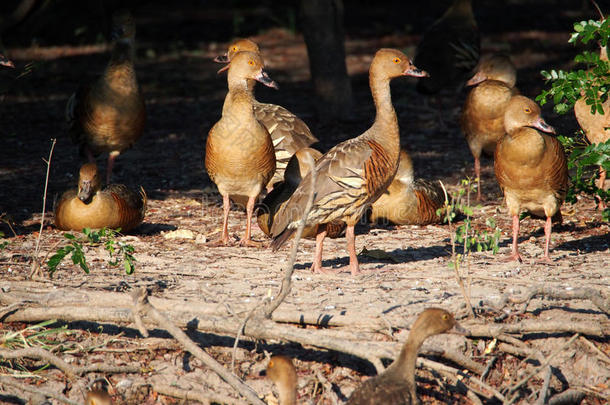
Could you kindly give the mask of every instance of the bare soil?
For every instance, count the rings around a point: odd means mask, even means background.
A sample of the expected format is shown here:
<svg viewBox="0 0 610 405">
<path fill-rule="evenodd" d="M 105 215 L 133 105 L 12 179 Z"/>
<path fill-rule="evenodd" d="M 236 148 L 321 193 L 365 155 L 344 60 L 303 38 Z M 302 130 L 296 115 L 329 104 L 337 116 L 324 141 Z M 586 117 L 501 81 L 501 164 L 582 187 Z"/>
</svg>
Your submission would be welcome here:
<svg viewBox="0 0 610 405">
<path fill-rule="evenodd" d="M 102 45 L 13 47 L 7 52 L 20 69 L 33 60 L 32 72 L 14 81 L 1 106 L 0 212 L 4 214 L 0 227 L 9 245 L 0 251 L 1 294 L 70 288 L 74 291 L 130 292 L 137 287 L 148 287 L 155 297 L 197 302 L 242 318 L 266 297 L 277 295 L 291 244 L 278 252 L 236 246 L 245 229 L 245 212 L 236 206 L 231 212 L 229 227 L 233 246 L 213 249 L 205 244 L 219 236 L 222 217 L 221 200 L 205 173 L 203 162 L 205 136 L 219 116 L 227 85 L 211 58 L 224 51 L 225 43 L 191 41 L 180 44 L 152 34 L 149 26 L 163 18 L 160 9 L 142 9 L 143 35 L 139 42 L 137 72 L 146 97 L 149 120 L 144 138 L 117 159 L 113 181 L 146 188 L 149 206 L 144 224 L 119 240 L 135 247 L 136 272 L 127 276 L 121 267 L 109 267 L 106 253 L 101 247 L 85 247 L 91 272 L 87 275 L 67 258 L 53 277 L 29 279 L 31 256 L 38 240 L 47 158 L 52 138 L 58 139 L 52 159 L 43 234 L 40 238 L 40 257 L 51 254 L 66 241 L 53 224 L 53 198 L 75 183 L 81 159 L 62 127 L 65 102 L 78 83 L 102 70 L 107 56 Z M 551 395 L 573 387 L 587 393 L 582 404 L 605 404 L 610 394 L 609 317 L 589 300 L 534 299 L 523 314 L 520 305 L 510 303 L 502 310 L 489 307 L 505 295 L 518 296 L 536 285 L 555 286 L 560 292 L 587 286 L 608 297 L 610 281 L 610 228 L 586 196 L 575 205 L 563 205 L 564 224 L 554 227 L 551 247 L 552 265 L 535 264 L 544 247 L 543 220 L 528 218 L 521 221 L 520 247 L 525 263 L 503 262 L 510 249 L 511 224 L 495 181 L 491 159 L 483 161 L 483 190 L 488 200 L 475 210 L 475 225 L 482 231 L 486 218 L 494 218 L 502 231 L 499 255 L 473 252 L 462 275 L 478 319 L 468 320 L 464 297 L 448 264 L 451 259 L 450 228 L 446 225 L 416 226 L 361 225 L 357 229 L 357 250 L 381 249 L 387 255 L 360 255 L 362 274 L 313 275 L 309 270 L 315 242 L 306 239 L 300 243 L 291 292 L 280 309 L 305 314 L 340 314 L 361 319 L 363 324 L 381 322 L 387 326 L 373 330 L 359 325 L 335 328 L 338 336 L 355 336 L 370 341 L 403 342 L 414 319 L 425 307 L 436 306 L 451 310 L 465 326 L 487 323 L 513 324 L 526 320 L 600 326 L 602 336 L 584 335 L 552 359 Z M 61 349 L 61 357 L 71 364 L 142 364 L 140 374 L 107 374 L 116 403 L 173 404 L 181 401 L 156 392 L 146 384 L 159 383 L 237 397 L 233 390 L 161 330 L 154 330 L 150 338 L 142 338 L 132 324 L 71 322 L 50 346 Z M 325 148 L 362 133 L 372 121 L 374 113 L 366 73 L 375 50 L 381 47 L 402 48 L 412 55 L 419 36 L 394 32 L 383 35 L 351 37 L 347 39 L 348 69 L 353 81 L 355 104 L 352 121 L 322 125 L 315 119 L 315 105 L 308 81 L 308 61 L 302 37 L 275 28 L 251 37 L 260 44 L 272 77 L 281 84 L 281 90 L 257 89 L 258 100 L 281 104 L 306 120 Z M 415 91 L 413 79 L 398 80 L 393 83 L 393 101 L 399 117 L 402 144 L 411 152 L 417 177 L 442 180 L 453 191 L 460 180 L 472 175 L 472 159 L 456 120 L 465 93 L 443 97 L 448 132 L 440 130 L 436 114 Z M 244 337 L 238 347 L 236 372 L 263 397 L 272 393 L 272 384 L 259 373 L 266 365 L 264 351 L 292 355 L 299 370 L 299 403 L 331 404 L 334 398 L 345 399 L 358 384 L 376 372 L 370 363 L 346 354 L 279 340 L 256 341 Z M 561 29 L 488 31 L 483 40 L 484 51 L 509 50 L 519 69 L 518 87 L 533 99 L 544 85 L 538 70 L 569 66 L 574 50 L 567 42 L 570 24 Z M 499 390 L 508 387 L 539 365 L 539 361 L 491 347 L 492 338 L 467 338 L 443 335 L 432 340 L 430 347 L 450 347 L 484 365 L 497 358 L 485 382 Z M 92 373 L 75 383 L 54 367 L 38 371 L 41 361 L 0 362 L 2 376 L 22 374 L 20 381 L 82 402 L 86 385 L 103 374 Z M 472 402 L 449 381 L 428 369 L 417 369 L 418 391 L 424 404 Z M 574 333 L 559 331 L 513 334 L 529 348 L 548 356 L 563 345 Z M 189 336 L 223 365 L 230 366 L 234 336 L 193 332 Z M 323 266 L 337 268 L 348 264 L 344 238 L 326 241 Z M 572 134 L 577 127 L 573 115 L 558 116 L 545 106 L 545 118 L 563 134 Z M 518 403 L 533 403 L 545 377 L 541 371 L 527 384 Z M 22 403 L 29 396 L 6 386 L 0 392 L 0 403 Z M 1 333 L 25 329 L 26 323 L 6 321 L 1 311 Z M 254 239 L 267 242 L 261 231 L 254 226 Z M 184 230 L 193 232 L 187 239 L 171 237 Z M 330 385 L 319 382 L 321 373 Z"/>
</svg>

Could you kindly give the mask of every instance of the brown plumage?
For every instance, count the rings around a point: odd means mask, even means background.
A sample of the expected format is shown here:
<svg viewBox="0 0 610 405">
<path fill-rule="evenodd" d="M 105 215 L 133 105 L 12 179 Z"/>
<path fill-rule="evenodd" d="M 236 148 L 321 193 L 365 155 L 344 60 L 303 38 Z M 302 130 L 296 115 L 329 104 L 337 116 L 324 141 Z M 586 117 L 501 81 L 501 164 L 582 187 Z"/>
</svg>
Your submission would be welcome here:
<svg viewBox="0 0 610 405">
<path fill-rule="evenodd" d="M 479 59 L 480 36 L 472 8 L 471 0 L 455 0 L 449 8 L 423 35 L 421 40 L 416 49 L 414 61 L 415 65 L 428 72 L 430 76 L 419 80 L 417 87 L 418 91 L 425 94 L 434 94 L 445 88 L 458 88 L 470 76 Z"/>
<path fill-rule="evenodd" d="M 299 150 L 307 147 L 319 141 L 311 132 L 308 126 L 298 117 L 283 107 L 273 104 L 261 103 L 253 99 L 254 114 L 256 118 L 269 132 L 273 142 L 276 158 L 276 171 L 273 177 L 267 186 L 269 190 L 274 184 L 283 180 L 286 167 L 291 156 Z M 229 63 L 235 54 L 241 51 L 248 51 L 260 54 L 260 50 L 257 44 L 248 39 L 241 39 L 235 41 L 229 45 L 227 53 L 214 59 L 218 63 Z M 253 90 L 255 81 L 251 79 L 248 88 Z"/>
<path fill-rule="evenodd" d="M 284 173 L 284 181 L 276 184 L 271 192 L 269 193 L 258 207 L 257 219 L 259 227 L 265 235 L 270 236 L 270 232 L 274 219 L 278 212 L 295 191 L 302 179 L 311 169 L 310 162 L 316 162 L 323 154 L 317 150 L 310 148 L 303 148 L 296 152 L 290 159 Z M 302 237 L 307 238 L 315 237 L 320 226 L 326 226 L 327 237 L 333 238 L 337 238 L 341 235 L 345 228 L 345 223 L 341 221 L 335 221 L 326 225 L 317 225 L 310 227 L 306 227 L 303 232 Z"/>
<path fill-rule="evenodd" d="M 370 220 L 378 222 L 388 221 L 394 224 L 403 225 L 409 224 L 418 225 L 424 225 L 441 222 L 436 212 L 444 203 L 444 194 L 439 184 L 421 179 L 414 180 L 412 161 L 407 152 L 403 149 L 400 154 L 400 159 L 397 172 L 392 182 L 378 200 L 371 205 Z"/>
<path fill-rule="evenodd" d="M 346 234 L 350 263 L 349 267 L 352 274 L 359 274 L 359 269 L 355 246 L 354 226 L 370 204 L 380 197 L 392 180 L 397 170 L 400 149 L 398 124 L 390 93 L 390 79 L 405 75 L 422 76 L 426 73 L 418 70 L 402 52 L 390 49 L 381 49 L 376 54 L 371 64 L 369 75 L 370 86 L 376 109 L 376 117 L 372 127 L 358 137 L 343 142 L 334 147 L 318 160 L 315 167 L 316 174 L 313 189 L 310 179 L 311 173 L 307 174 L 288 201 L 279 211 L 271 229 L 273 240 L 271 247 L 276 250 L 284 243 L 295 230 L 304 213 L 307 201 L 311 192 L 315 193 L 313 207 L 306 221 L 306 225 L 326 224 L 338 220 L 344 221 L 347 225 Z M 319 230 L 316 239 L 316 252 L 312 267 L 313 272 L 322 272 L 321 260 L 322 246 L 327 230 Z"/>
<path fill-rule="evenodd" d="M 266 370 L 266 374 L 273 382 L 276 386 L 279 396 L 279 405 L 296 405 L 297 391 L 297 376 L 295 368 L 291 359 L 285 356 L 277 355 L 271 357 Z"/>
<path fill-rule="evenodd" d="M 469 93 L 464 104 L 461 116 L 461 127 L 474 159 L 475 174 L 477 182 L 477 199 L 481 201 L 480 172 L 480 157 L 483 152 L 493 157 L 497 142 L 505 134 L 504 123 L 504 115 L 511 98 L 519 93 L 515 87 L 516 79 L 516 68 L 507 55 L 493 54 L 482 58 L 476 69 L 475 74 L 466 84 L 471 85 L 476 85 Z"/>
<path fill-rule="evenodd" d="M 111 184 L 102 189 L 101 182 L 97 167 L 94 163 L 87 163 L 80 168 L 78 188 L 69 190 L 64 193 L 56 205 L 55 210 L 55 225 L 62 230 L 73 230 L 80 231 L 84 228 L 90 228 L 97 229 L 105 227 L 114 229 L 119 228 L 124 232 L 131 230 L 140 224 L 145 216 L 147 199 L 143 188 L 138 194 L 121 184 Z"/>
<path fill-rule="evenodd" d="M 436 308 L 428 308 L 421 313 L 413 325 L 406 342 L 403 346 L 398 358 L 381 374 L 364 382 L 352 394 L 346 403 L 352 405 L 375 405 L 379 404 L 408 405 L 419 403 L 416 394 L 415 369 L 417 353 L 426 338 L 433 335 L 449 332 L 468 333 L 455 320 L 452 314 L 442 309 Z"/>
<path fill-rule="evenodd" d="M 574 112 L 577 120 L 580 126 L 583 130 L 588 140 L 593 144 L 606 142 L 610 137 L 610 99 L 606 100 L 602 105 L 604 111 L 603 115 L 596 112 L 594 115 L 591 110 L 591 106 L 586 104 L 585 98 L 581 98 L 574 104 Z M 598 182 L 598 187 L 604 190 L 605 181 L 607 174 L 601 165 L 599 171 L 600 174 Z M 608 61 L 607 51 L 606 47 L 601 47 L 600 60 Z M 601 210 L 605 209 L 604 201 L 599 198 L 598 207 Z"/>
<path fill-rule="evenodd" d="M 255 117 L 253 111 L 253 96 L 247 82 L 250 78 L 271 87 L 277 86 L 263 70 L 264 66 L 263 61 L 259 54 L 245 51 L 236 54 L 230 64 L 228 71 L 228 92 L 223 106 L 222 117 L 209 132 L 206 144 L 205 167 L 212 181 L 216 184 L 223 199 L 223 208 L 224 216 L 222 237 L 218 243 L 228 245 L 228 218 L 230 207 L 230 197 L 236 195 L 248 197 L 246 234 L 239 244 L 253 246 L 258 245 L 251 240 L 251 221 L 256 198 L 274 174 L 276 163 L 272 140 L 267 130 Z"/>
<path fill-rule="evenodd" d="M 506 133 L 496 146 L 494 170 L 499 184 L 503 191 L 509 212 L 513 219 L 513 239 L 511 260 L 523 260 L 518 252 L 519 213 L 526 210 L 537 216 L 546 217 L 545 230 L 546 242 L 543 260 L 550 263 L 549 248 L 551 233 L 551 221 L 553 217 L 560 218 L 560 207 L 566 195 L 568 183 L 568 172 L 565 154 L 562 146 L 556 138 L 539 132 L 536 128 L 548 133 L 554 133 L 554 129 L 542 119 L 538 105 L 533 101 L 523 96 L 513 96 L 506 110 L 504 122 Z"/>
<path fill-rule="evenodd" d="M 91 163 L 95 161 L 94 156 L 109 152 L 106 181 L 109 183 L 115 159 L 119 154 L 128 149 L 142 136 L 146 120 L 146 112 L 144 100 L 137 81 L 134 63 L 135 24 L 130 13 L 122 11 L 114 14 L 112 19 L 114 44 L 110 60 L 102 75 L 92 83 L 81 87 L 69 98 L 66 109 L 66 118 L 72 140 L 85 152 Z"/>
</svg>

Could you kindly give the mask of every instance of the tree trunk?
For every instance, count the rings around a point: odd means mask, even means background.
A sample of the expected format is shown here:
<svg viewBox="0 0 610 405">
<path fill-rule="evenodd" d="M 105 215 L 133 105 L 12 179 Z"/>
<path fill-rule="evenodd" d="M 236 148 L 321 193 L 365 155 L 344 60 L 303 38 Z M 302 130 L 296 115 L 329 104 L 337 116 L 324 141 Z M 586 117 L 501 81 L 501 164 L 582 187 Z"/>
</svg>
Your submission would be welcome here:
<svg viewBox="0 0 610 405">
<path fill-rule="evenodd" d="M 345 56 L 343 18 L 343 0 L 301 0 L 300 11 L 300 24 L 307 47 L 310 65 L 310 70 L 315 92 L 318 99 L 316 104 L 320 118 L 324 120 L 349 118 L 352 108 L 352 90 L 346 67 Z"/>
</svg>

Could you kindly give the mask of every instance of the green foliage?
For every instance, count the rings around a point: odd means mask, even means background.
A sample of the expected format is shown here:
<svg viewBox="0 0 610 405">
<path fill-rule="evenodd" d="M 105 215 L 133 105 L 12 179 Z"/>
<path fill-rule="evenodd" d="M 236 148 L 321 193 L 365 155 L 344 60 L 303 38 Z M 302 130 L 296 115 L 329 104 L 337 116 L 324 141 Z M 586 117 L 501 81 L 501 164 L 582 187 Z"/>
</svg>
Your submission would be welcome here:
<svg viewBox="0 0 610 405">
<path fill-rule="evenodd" d="M 48 350 L 54 345 L 62 342 L 52 338 L 55 334 L 66 332 L 67 328 L 65 325 L 60 327 L 50 329 L 46 329 L 47 326 L 56 323 L 56 320 L 49 320 L 33 325 L 31 325 L 19 331 L 12 331 L 4 333 L 4 335 L 0 337 L 0 347 L 7 348 L 12 350 L 34 346 L 41 347 Z"/>
<path fill-rule="evenodd" d="M 8 246 L 9 242 L 5 240 L 4 241 L 5 236 L 4 232 L 0 231 L 0 250 L 2 250 L 6 248 Z"/>
<path fill-rule="evenodd" d="M 448 196 L 446 196 L 444 207 L 440 208 L 437 213 L 445 222 L 452 223 L 459 212 L 463 213 L 466 217 L 462 224 L 458 225 L 455 229 L 455 233 L 452 238 L 463 246 L 463 255 L 468 255 L 473 251 L 490 251 L 495 255 L 498 251 L 501 232 L 493 218 L 487 218 L 485 221 L 485 229 L 479 229 L 474 226 L 471 218 L 474 214 L 474 209 L 480 206 L 472 207 L 470 201 L 470 194 L 476 190 L 476 183 L 469 179 L 463 179 L 458 189 L 452 193 L 450 201 Z M 456 263 L 450 262 L 448 266 L 453 267 Z"/>
<path fill-rule="evenodd" d="M 557 113 L 563 114 L 569 111 L 577 100 L 584 95 L 586 104 L 590 106 L 592 114 L 604 114 L 602 103 L 607 101 L 610 84 L 610 65 L 607 60 L 602 60 L 598 53 L 585 51 L 575 56 L 574 61 L 579 64 L 584 65 L 585 69 L 580 69 L 567 72 L 560 70 L 541 71 L 542 75 L 551 86 L 549 90 L 543 90 L 536 99 L 542 106 L 546 103 L 548 97 L 552 99 Z M 582 42 L 586 44 L 594 40 L 602 47 L 607 47 L 610 34 L 610 21 L 606 19 L 602 21 L 591 20 L 574 23 L 574 32 L 568 42 L 572 43 Z"/>
<path fill-rule="evenodd" d="M 64 237 L 69 241 L 67 245 L 59 248 L 53 256 L 51 256 L 47 263 L 48 268 L 51 275 L 56 271 L 57 267 L 63 260 L 70 253 L 73 264 L 78 264 L 88 275 L 89 269 L 83 248 L 83 244 L 93 246 L 102 244 L 109 255 L 108 262 L 110 266 L 115 267 L 122 263 L 127 274 L 132 274 L 135 269 L 135 263 L 136 259 L 133 255 L 135 249 L 132 245 L 116 240 L 116 238 L 119 233 L 120 229 L 115 230 L 105 228 L 95 231 L 88 228 L 83 229 L 84 238 L 76 238 L 73 234 L 65 233 Z"/>
<path fill-rule="evenodd" d="M 603 143 L 595 144 L 589 144 L 581 131 L 575 138 L 561 136 L 557 137 L 562 144 L 568 156 L 568 169 L 573 173 L 571 177 L 571 184 L 567 194 L 566 201 L 572 203 L 576 203 L 578 194 L 582 193 L 595 196 L 602 201 L 608 206 L 610 205 L 610 192 L 599 188 L 595 184 L 599 166 L 603 167 L 605 170 L 610 171 L 610 140 Z M 610 221 L 610 208 L 606 208 L 602 214 L 603 221 Z"/>
</svg>

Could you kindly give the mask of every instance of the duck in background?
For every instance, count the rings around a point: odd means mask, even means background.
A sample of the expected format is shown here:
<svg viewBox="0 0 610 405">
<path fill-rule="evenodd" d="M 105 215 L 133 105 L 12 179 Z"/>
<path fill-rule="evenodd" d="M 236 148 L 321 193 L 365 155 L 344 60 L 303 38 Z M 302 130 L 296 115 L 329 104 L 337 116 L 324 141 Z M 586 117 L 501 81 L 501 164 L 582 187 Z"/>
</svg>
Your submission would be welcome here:
<svg viewBox="0 0 610 405">
<path fill-rule="evenodd" d="M 121 184 L 111 184 L 102 188 L 97 166 L 93 163 L 87 163 L 80 168 L 78 185 L 78 189 L 72 189 L 65 192 L 58 201 L 55 208 L 55 224 L 58 229 L 80 231 L 84 228 L 100 229 L 105 227 L 113 229 L 120 228 L 122 232 L 127 232 L 138 226 L 143 221 L 146 211 L 147 201 L 146 194 L 142 188 L 138 194 Z"/>
<path fill-rule="evenodd" d="M 494 159 L 494 171 L 499 184 L 503 191 L 509 212 L 512 217 L 513 233 L 512 252 L 508 259 L 522 261 L 518 250 L 519 215 L 524 210 L 541 217 L 546 217 L 545 230 L 546 242 L 542 262 L 552 263 L 548 253 L 551 236 L 552 219 L 561 223 L 561 213 L 560 208 L 566 196 L 568 184 L 568 173 L 566 157 L 562 146 L 556 138 L 547 134 L 554 134 L 555 130 L 543 120 L 539 106 L 532 99 L 518 95 L 512 97 L 506 109 L 504 121 L 506 133 L 499 141 L 496 147 Z"/>
<path fill-rule="evenodd" d="M 374 222 L 389 222 L 398 225 L 425 225 L 442 222 L 436 211 L 444 205 L 444 194 L 440 184 L 420 179 L 414 180 L 412 160 L 406 150 L 402 149 L 400 153 L 400 159 L 397 172 L 391 184 L 378 200 L 371 205 L 370 220 Z"/>
<path fill-rule="evenodd" d="M 95 156 L 104 153 L 109 153 L 107 166 L 106 183 L 110 182 L 115 159 L 124 151 L 132 147 L 143 134 L 146 120 L 146 112 L 145 103 L 137 80 L 134 63 L 135 45 L 135 23 L 129 11 L 122 10 L 113 13 L 111 35 L 114 42 L 111 57 L 102 75 L 93 82 L 80 87 L 69 99 L 66 108 L 66 119 L 73 142 L 79 145 L 81 151 L 87 155 L 90 162 L 95 162 Z"/>
<path fill-rule="evenodd" d="M 275 154 L 272 141 L 268 131 L 255 117 L 253 109 L 254 98 L 248 80 L 256 80 L 270 87 L 277 88 L 277 84 L 264 72 L 264 63 L 259 53 L 243 51 L 235 55 L 228 66 L 228 91 L 223 107 L 221 119 L 210 130 L 206 141 L 205 158 L 205 167 L 211 179 L 216 185 L 223 198 L 223 227 L 221 239 L 211 245 L 225 245 L 229 244 L 228 223 L 231 196 L 244 196 L 248 198 L 246 207 L 247 219 L 245 236 L 240 242 L 240 246 L 259 246 L 260 244 L 251 239 L 251 222 L 257 197 L 273 176 L 276 168 Z"/>
<path fill-rule="evenodd" d="M 308 126 L 298 117 L 283 107 L 278 105 L 266 103 L 262 103 L 254 99 L 253 104 L 254 114 L 256 118 L 268 131 L 272 139 L 274 147 L 276 159 L 276 170 L 273 177 L 267 185 L 267 190 L 270 191 L 275 183 L 282 181 L 284 177 L 284 172 L 291 156 L 299 150 L 311 146 L 319 141 L 311 132 Z M 217 56 L 214 60 L 219 63 L 230 63 L 234 55 L 241 51 L 248 51 L 260 54 L 260 49 L 256 43 L 248 39 L 239 39 L 230 44 L 227 51 L 224 55 Z M 250 79 L 248 88 L 253 91 L 256 81 Z"/>
<path fill-rule="evenodd" d="M 466 86 L 475 86 L 469 93 L 464 103 L 460 121 L 462 130 L 474 159 L 474 166 L 477 185 L 477 201 L 482 199 L 480 179 L 481 170 L 480 165 L 480 158 L 483 152 L 492 157 L 497 143 L 505 134 L 504 121 L 504 114 L 512 96 L 520 94 L 515 86 L 517 77 L 517 69 L 507 55 L 499 54 L 491 54 L 483 57 L 475 70 L 475 75 L 466 82 Z"/>
<path fill-rule="evenodd" d="M 297 377 L 296 370 L 292 361 L 288 356 L 276 355 L 270 358 L 266 371 L 266 375 L 272 380 L 278 390 L 279 398 L 279 405 L 296 405 L 297 393 Z"/>
<path fill-rule="evenodd" d="M 414 64 L 429 73 L 428 77 L 419 79 L 417 86 L 417 91 L 426 95 L 436 95 L 439 123 L 445 127 L 443 118 L 440 93 L 444 89 L 453 90 L 461 88 L 466 80 L 472 75 L 472 71 L 479 61 L 480 45 L 480 36 L 473 10 L 471 0 L 455 0 L 446 12 L 425 31 L 415 51 Z"/>
</svg>

